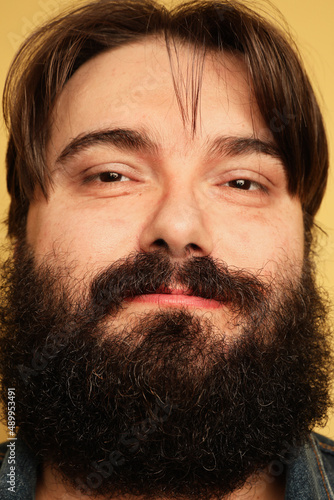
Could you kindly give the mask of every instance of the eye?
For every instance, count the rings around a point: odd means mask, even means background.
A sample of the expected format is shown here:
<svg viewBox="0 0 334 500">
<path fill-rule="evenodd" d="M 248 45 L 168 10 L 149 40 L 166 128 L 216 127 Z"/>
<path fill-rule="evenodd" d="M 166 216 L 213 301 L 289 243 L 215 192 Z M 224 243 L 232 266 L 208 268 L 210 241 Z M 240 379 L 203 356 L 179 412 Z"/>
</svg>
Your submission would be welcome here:
<svg viewBox="0 0 334 500">
<path fill-rule="evenodd" d="M 102 182 L 105 183 L 121 182 L 130 180 L 129 178 L 119 173 L 115 172 L 111 172 L 107 171 L 96 175 L 96 178 Z"/>
<path fill-rule="evenodd" d="M 248 179 L 244 179 L 240 178 L 242 179 L 237 179 L 230 181 L 225 184 L 224 185 L 228 187 L 240 190 L 248 191 L 259 190 L 265 190 L 264 186 L 254 181 L 252 181 Z"/>
<path fill-rule="evenodd" d="M 131 180 L 130 178 L 124 175 L 117 172 L 111 171 L 102 171 L 102 172 L 90 175 L 91 176 L 86 177 L 83 181 L 84 184 L 96 183 L 96 182 L 101 183 L 118 183 Z"/>
</svg>

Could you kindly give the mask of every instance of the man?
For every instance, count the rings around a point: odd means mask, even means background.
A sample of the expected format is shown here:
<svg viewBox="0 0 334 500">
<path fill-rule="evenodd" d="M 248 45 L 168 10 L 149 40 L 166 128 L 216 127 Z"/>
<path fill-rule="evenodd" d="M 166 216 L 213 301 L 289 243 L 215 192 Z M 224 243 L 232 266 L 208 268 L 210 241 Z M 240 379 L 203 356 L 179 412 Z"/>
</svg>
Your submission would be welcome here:
<svg viewBox="0 0 334 500">
<path fill-rule="evenodd" d="M 0 479 L 2 499 L 231 499 L 334 499 L 332 488 L 334 443 L 311 432 L 315 424 L 323 423 L 328 409 L 331 362 L 325 300 L 315 285 L 311 243 L 314 218 L 325 192 L 328 164 L 327 144 L 321 115 L 309 81 L 294 50 L 282 33 L 246 7 L 236 2 L 192 2 L 169 11 L 150 0 L 103 0 L 79 8 L 54 20 L 31 36 L 14 61 L 4 94 L 5 118 L 10 132 L 7 157 L 8 189 L 12 197 L 7 226 L 13 241 L 13 258 L 3 265 L 1 354 L 2 398 L 11 429 L 16 426 L 19 434 L 5 445 Z"/>
</svg>

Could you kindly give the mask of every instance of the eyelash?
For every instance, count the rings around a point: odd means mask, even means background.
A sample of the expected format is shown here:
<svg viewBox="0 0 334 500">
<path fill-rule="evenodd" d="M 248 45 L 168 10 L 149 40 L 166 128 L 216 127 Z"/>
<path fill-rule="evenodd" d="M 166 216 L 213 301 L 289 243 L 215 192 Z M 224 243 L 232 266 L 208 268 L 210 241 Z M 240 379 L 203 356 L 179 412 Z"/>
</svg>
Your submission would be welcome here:
<svg viewBox="0 0 334 500">
<path fill-rule="evenodd" d="M 241 178 L 234 179 L 231 181 L 226 182 L 228 183 L 223 184 L 223 186 L 227 186 L 234 189 L 242 191 L 261 191 L 265 193 L 268 193 L 268 189 L 262 184 L 252 180 L 245 178 L 239 177 Z M 238 186 L 239 185 L 229 185 L 234 183 L 236 184 L 238 183 L 242 183 Z M 244 185 L 250 186 L 246 189 L 244 189 Z M 251 185 L 253 185 L 253 189 L 252 190 Z"/>
<path fill-rule="evenodd" d="M 105 171 L 86 177 L 83 181 L 83 183 L 86 184 L 95 181 L 99 181 L 102 183 L 116 183 L 121 182 L 130 181 L 131 179 L 124 175 L 117 172 L 111 171 Z M 111 180 L 102 180 L 101 176 L 109 176 Z M 118 179 L 117 176 L 118 176 L 125 179 L 122 180 Z M 114 178 L 114 180 L 111 179 Z"/>
</svg>

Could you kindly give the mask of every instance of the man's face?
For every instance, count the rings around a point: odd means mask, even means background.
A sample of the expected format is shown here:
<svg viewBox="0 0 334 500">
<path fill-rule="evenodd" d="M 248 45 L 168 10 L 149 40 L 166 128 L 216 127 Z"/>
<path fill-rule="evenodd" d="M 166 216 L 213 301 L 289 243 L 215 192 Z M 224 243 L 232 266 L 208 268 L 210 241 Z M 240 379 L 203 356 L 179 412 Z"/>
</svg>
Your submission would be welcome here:
<svg viewBox="0 0 334 500">
<path fill-rule="evenodd" d="M 311 263 L 304 256 L 303 218 L 300 201 L 288 193 L 286 174 L 271 134 L 261 118 L 249 85 L 249 78 L 240 58 L 225 54 L 221 61 L 206 55 L 198 102 L 197 127 L 193 134 L 192 104 L 197 98 L 196 75 L 204 61 L 189 48 L 180 46 L 170 61 L 164 42 L 151 39 L 99 55 L 81 67 L 67 83 L 54 108 L 47 158 L 54 183 L 47 200 L 37 192 L 28 212 L 27 242 L 19 240 L 12 267 L 2 267 L 5 279 L 0 307 L 0 364 L 4 389 L 16 385 L 17 402 L 16 415 L 22 437 L 43 463 L 53 465 L 74 487 L 107 495 L 126 494 L 160 496 L 208 499 L 230 493 L 282 454 L 282 441 L 303 443 L 315 422 L 320 422 L 328 406 L 327 388 L 330 363 L 324 303 L 314 283 Z M 175 92 L 172 73 L 183 105 L 183 119 Z"/>
<path fill-rule="evenodd" d="M 301 203 L 288 193 L 285 169 L 277 154 L 272 135 L 261 118 L 249 85 L 249 78 L 241 59 L 226 54 L 220 59 L 206 56 L 200 91 L 196 133 L 192 133 L 191 121 L 192 104 L 191 83 L 193 67 L 202 63 L 189 47 L 179 47 L 178 57 L 172 56 L 173 71 L 189 121 L 183 122 L 175 92 L 169 57 L 164 43 L 154 38 L 100 55 L 82 66 L 67 83 L 54 108 L 47 160 L 54 182 L 48 200 L 37 193 L 29 209 L 27 239 L 39 261 L 47 255 L 59 266 L 59 256 L 74 264 L 73 276 L 80 279 L 87 274 L 91 275 L 133 252 L 161 250 L 177 263 L 191 256 L 203 257 L 209 255 L 237 268 L 245 268 L 262 276 L 274 276 L 290 262 L 297 277 L 300 273 L 303 256 L 303 227 Z M 185 296 L 177 286 L 172 294 L 157 294 L 138 298 L 128 302 L 122 314 L 164 307 L 182 306 L 203 311 L 209 310 L 219 323 L 224 310 L 216 303 Z M 80 140 L 88 134 L 103 133 L 119 129 L 123 131 L 108 133 L 98 140 L 96 134 L 88 140 Z"/>
</svg>

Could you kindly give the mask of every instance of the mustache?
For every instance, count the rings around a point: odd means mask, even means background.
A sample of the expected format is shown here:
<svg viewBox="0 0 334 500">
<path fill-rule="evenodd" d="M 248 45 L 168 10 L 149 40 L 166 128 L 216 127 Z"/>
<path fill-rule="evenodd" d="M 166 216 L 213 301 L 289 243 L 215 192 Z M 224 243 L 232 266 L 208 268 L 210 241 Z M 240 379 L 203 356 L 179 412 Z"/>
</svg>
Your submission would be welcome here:
<svg viewBox="0 0 334 500">
<path fill-rule="evenodd" d="M 104 315 L 116 312 L 121 308 L 124 300 L 138 296 L 157 293 L 166 293 L 173 288 L 182 288 L 183 293 L 200 297 L 205 299 L 214 300 L 222 304 L 226 303 L 236 312 L 248 313 L 262 302 L 268 291 L 268 285 L 253 274 L 242 269 L 235 268 L 231 269 L 223 261 L 215 259 L 209 256 L 201 257 L 191 257 L 181 263 L 172 262 L 169 257 L 158 252 L 132 254 L 126 258 L 115 262 L 93 279 L 90 289 L 90 298 L 95 308 L 99 308 Z"/>
</svg>

